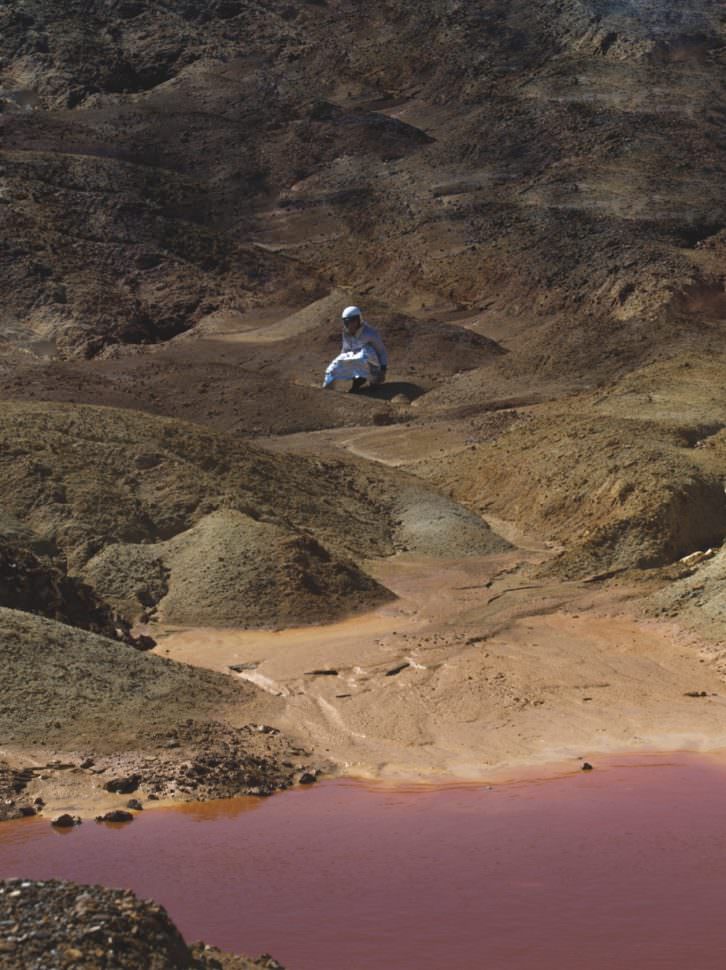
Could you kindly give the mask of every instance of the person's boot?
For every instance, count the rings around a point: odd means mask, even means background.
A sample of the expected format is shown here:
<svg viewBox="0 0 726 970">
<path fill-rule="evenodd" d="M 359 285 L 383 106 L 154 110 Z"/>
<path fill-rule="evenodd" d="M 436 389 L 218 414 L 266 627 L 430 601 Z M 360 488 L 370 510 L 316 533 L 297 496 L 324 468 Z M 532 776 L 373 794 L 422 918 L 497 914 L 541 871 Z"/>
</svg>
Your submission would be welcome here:
<svg viewBox="0 0 726 970">
<path fill-rule="evenodd" d="M 353 379 L 351 387 L 349 393 L 357 393 L 367 382 L 366 378 L 357 377 Z"/>
</svg>

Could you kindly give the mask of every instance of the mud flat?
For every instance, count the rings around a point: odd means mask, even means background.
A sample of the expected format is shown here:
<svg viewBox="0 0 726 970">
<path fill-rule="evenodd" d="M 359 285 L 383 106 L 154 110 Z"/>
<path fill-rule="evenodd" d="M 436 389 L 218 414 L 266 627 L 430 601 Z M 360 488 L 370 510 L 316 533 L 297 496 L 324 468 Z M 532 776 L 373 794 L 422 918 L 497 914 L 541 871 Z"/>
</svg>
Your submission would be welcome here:
<svg viewBox="0 0 726 970">
<path fill-rule="evenodd" d="M 367 569 L 399 599 L 365 616 L 331 625 L 274 632 L 177 628 L 160 637 L 156 652 L 183 662 L 223 671 L 261 687 L 269 697 L 268 722 L 330 760 L 345 774 L 371 778 L 420 779 L 443 776 L 473 780 L 558 760 L 633 749 L 672 750 L 726 748 L 726 705 L 718 653 L 671 621 L 642 618 L 642 585 L 543 580 L 536 571 L 548 552 L 521 550 L 449 561 L 401 556 L 367 564 Z"/>
</svg>

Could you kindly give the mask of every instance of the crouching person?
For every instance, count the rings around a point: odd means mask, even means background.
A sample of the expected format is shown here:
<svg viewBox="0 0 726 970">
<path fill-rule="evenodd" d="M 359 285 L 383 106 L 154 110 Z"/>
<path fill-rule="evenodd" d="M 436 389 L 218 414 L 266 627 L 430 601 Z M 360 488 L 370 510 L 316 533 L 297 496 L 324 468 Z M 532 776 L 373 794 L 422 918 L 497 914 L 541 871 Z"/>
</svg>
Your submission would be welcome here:
<svg viewBox="0 0 726 970">
<path fill-rule="evenodd" d="M 372 386 L 380 385 L 385 381 L 388 364 L 387 352 L 379 332 L 373 327 L 363 320 L 361 310 L 356 306 L 349 306 L 342 311 L 342 344 L 341 353 L 331 362 L 326 371 L 323 385 L 324 389 L 332 389 L 336 380 L 352 380 L 351 392 L 355 393 L 368 383 Z"/>
</svg>

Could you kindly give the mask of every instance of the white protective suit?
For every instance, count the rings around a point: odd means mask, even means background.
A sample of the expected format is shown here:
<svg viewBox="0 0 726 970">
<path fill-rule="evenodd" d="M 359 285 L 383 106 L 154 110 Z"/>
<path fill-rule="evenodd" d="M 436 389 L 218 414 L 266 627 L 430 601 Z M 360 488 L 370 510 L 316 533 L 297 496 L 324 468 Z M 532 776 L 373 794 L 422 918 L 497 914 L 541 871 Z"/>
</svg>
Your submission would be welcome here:
<svg viewBox="0 0 726 970">
<path fill-rule="evenodd" d="M 345 380 L 350 381 L 356 378 L 363 378 L 375 384 L 380 381 L 382 368 L 387 368 L 388 364 L 387 352 L 379 332 L 364 321 L 355 335 L 351 334 L 344 325 L 343 329 L 341 353 L 332 361 L 326 370 L 323 387 L 327 387 L 337 380 Z"/>
</svg>

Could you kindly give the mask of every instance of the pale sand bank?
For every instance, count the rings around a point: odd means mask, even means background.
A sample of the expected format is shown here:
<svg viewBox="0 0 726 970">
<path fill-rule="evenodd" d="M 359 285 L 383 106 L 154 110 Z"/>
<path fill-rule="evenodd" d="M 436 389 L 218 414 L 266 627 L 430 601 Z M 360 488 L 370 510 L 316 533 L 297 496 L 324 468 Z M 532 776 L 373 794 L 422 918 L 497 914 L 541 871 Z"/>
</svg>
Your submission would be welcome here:
<svg viewBox="0 0 726 970">
<path fill-rule="evenodd" d="M 344 774 L 406 780 L 433 778 L 483 780 L 531 766 L 633 750 L 708 750 L 726 747 L 726 691 L 716 666 L 719 658 L 674 624 L 638 619 L 636 590 L 624 586 L 606 589 L 590 583 L 547 583 L 530 577 L 519 551 L 477 559 L 451 561 L 398 558 L 367 564 L 375 576 L 400 598 L 370 614 L 330 625 L 275 632 L 195 629 L 168 631 L 156 650 L 177 660 L 222 671 L 243 663 L 251 666 L 234 675 L 250 679 L 268 692 L 270 707 L 264 718 L 336 764 Z"/>
</svg>

